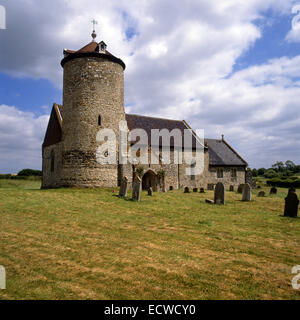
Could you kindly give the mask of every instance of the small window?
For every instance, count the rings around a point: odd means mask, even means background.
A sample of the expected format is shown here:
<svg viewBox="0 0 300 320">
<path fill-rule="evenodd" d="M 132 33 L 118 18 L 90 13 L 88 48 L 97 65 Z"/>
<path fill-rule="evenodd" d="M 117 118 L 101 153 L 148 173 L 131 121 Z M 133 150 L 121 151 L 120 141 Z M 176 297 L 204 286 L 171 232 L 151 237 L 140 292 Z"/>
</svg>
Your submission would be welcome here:
<svg viewBox="0 0 300 320">
<path fill-rule="evenodd" d="M 54 172 L 55 162 L 55 155 L 53 150 L 52 149 L 51 156 L 51 172 Z"/>
<path fill-rule="evenodd" d="M 223 178 L 223 169 L 221 168 L 217 168 L 217 178 Z"/>
<path fill-rule="evenodd" d="M 190 178 L 191 176 L 191 181 L 194 181 L 195 179 L 195 171 L 196 163 L 195 162 L 191 164 L 191 175 Z"/>
<path fill-rule="evenodd" d="M 237 169 L 231 169 L 231 176 L 232 178 L 236 178 L 237 176 Z"/>
<path fill-rule="evenodd" d="M 98 126 L 101 126 L 102 124 L 102 119 L 101 115 L 99 115 L 98 120 Z"/>
</svg>

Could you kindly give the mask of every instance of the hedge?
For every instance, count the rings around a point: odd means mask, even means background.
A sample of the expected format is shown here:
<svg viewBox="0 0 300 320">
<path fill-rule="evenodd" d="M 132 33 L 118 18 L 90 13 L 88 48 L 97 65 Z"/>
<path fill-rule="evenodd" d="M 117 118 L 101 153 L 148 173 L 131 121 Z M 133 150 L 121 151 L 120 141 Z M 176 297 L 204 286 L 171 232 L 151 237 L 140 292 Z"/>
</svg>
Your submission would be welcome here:
<svg viewBox="0 0 300 320">
<path fill-rule="evenodd" d="M 275 187 L 290 188 L 300 188 L 300 179 L 296 178 L 295 180 L 294 176 L 292 179 L 283 179 L 275 178 L 268 180 L 267 181 L 267 185 Z"/>
</svg>

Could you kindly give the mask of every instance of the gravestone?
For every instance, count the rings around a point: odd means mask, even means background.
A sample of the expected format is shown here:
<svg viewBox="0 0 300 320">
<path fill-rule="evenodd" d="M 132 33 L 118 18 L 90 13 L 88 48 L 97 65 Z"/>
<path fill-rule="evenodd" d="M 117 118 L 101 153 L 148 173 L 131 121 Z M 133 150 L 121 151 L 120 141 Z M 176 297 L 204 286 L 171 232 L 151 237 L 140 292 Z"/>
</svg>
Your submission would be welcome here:
<svg viewBox="0 0 300 320">
<path fill-rule="evenodd" d="M 208 190 L 214 190 L 214 184 L 208 184 L 207 189 Z"/>
<path fill-rule="evenodd" d="M 253 177 L 251 170 L 247 169 L 245 175 L 245 182 L 249 184 L 251 188 L 252 189 L 256 189 L 256 182 L 254 178 Z"/>
<path fill-rule="evenodd" d="M 205 193 L 205 192 L 204 188 L 200 188 L 200 193 Z"/>
<path fill-rule="evenodd" d="M 152 187 L 149 187 L 148 191 L 148 195 L 151 196 L 153 195 L 153 191 Z"/>
<path fill-rule="evenodd" d="M 119 195 L 121 197 L 126 197 L 127 195 L 128 183 L 128 179 L 127 177 L 123 177 L 121 183 Z"/>
<path fill-rule="evenodd" d="M 134 179 L 133 185 L 132 198 L 133 201 L 140 201 L 142 187 L 141 180 L 138 176 Z"/>
<path fill-rule="evenodd" d="M 184 193 L 190 193 L 189 187 L 185 187 L 184 189 Z"/>
<path fill-rule="evenodd" d="M 264 191 L 260 191 L 258 194 L 258 197 L 265 197 L 265 192 Z"/>
<path fill-rule="evenodd" d="M 198 188 L 193 188 L 193 192 L 196 193 L 198 192 Z"/>
<path fill-rule="evenodd" d="M 175 190 L 174 189 L 173 186 L 170 186 L 169 189 L 171 191 Z"/>
<path fill-rule="evenodd" d="M 252 195 L 251 188 L 249 184 L 247 183 L 248 184 L 244 184 L 242 196 L 242 201 L 251 201 Z"/>
<path fill-rule="evenodd" d="M 234 186 L 232 185 L 230 185 L 230 189 L 229 190 L 230 192 L 234 192 Z"/>
<path fill-rule="evenodd" d="M 289 217 L 297 217 L 298 215 L 298 211 L 299 201 L 297 195 L 294 191 L 290 189 L 286 198 L 285 199 L 285 205 L 284 216 Z"/>
<path fill-rule="evenodd" d="M 214 204 L 214 201 L 212 200 L 207 199 L 204 201 L 208 204 Z"/>
<path fill-rule="evenodd" d="M 241 194 L 243 193 L 244 184 L 240 184 L 238 187 L 238 188 L 237 192 Z"/>
<path fill-rule="evenodd" d="M 219 181 L 216 185 L 214 195 L 214 203 L 217 204 L 225 204 L 225 189 L 224 185 L 220 182 Z"/>
<path fill-rule="evenodd" d="M 277 188 L 273 187 L 270 189 L 270 195 L 275 194 L 277 194 Z"/>
</svg>

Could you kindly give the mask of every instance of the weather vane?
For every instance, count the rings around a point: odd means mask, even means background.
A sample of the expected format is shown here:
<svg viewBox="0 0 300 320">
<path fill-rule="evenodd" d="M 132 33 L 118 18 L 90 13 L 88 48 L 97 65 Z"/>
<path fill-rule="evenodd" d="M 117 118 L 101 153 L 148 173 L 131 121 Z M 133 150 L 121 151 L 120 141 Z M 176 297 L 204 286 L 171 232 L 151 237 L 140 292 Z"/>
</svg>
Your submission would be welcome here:
<svg viewBox="0 0 300 320">
<path fill-rule="evenodd" d="M 99 23 L 94 19 L 91 21 L 93 25 L 93 30 L 92 37 L 94 42 L 96 40 L 94 39 L 98 36 L 97 35 L 95 31 L 95 25 L 96 25 Z"/>
</svg>

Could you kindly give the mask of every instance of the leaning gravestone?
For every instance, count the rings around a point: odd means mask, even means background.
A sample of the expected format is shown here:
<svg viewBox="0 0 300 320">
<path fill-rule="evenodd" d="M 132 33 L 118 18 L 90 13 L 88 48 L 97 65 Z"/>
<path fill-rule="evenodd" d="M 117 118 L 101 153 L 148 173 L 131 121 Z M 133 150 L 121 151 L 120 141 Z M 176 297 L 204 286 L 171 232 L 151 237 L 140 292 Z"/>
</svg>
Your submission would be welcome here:
<svg viewBox="0 0 300 320">
<path fill-rule="evenodd" d="M 258 194 L 258 197 L 265 197 L 265 192 L 264 191 L 260 191 Z"/>
<path fill-rule="evenodd" d="M 123 177 L 121 183 L 119 195 L 121 197 L 126 197 L 127 195 L 128 182 L 128 178 L 127 177 Z"/>
<path fill-rule="evenodd" d="M 140 201 L 142 185 L 141 184 L 141 179 L 138 177 L 137 176 L 134 180 L 133 184 L 132 199 L 134 201 Z"/>
<path fill-rule="evenodd" d="M 224 185 L 220 182 L 219 181 L 216 185 L 214 195 L 214 203 L 217 204 L 225 204 L 225 189 Z"/>
<path fill-rule="evenodd" d="M 232 192 L 234 191 L 234 186 L 232 185 L 230 185 L 230 187 L 229 191 Z"/>
<path fill-rule="evenodd" d="M 196 193 L 198 192 L 198 188 L 193 188 L 193 192 Z"/>
<path fill-rule="evenodd" d="M 243 190 L 242 197 L 242 201 L 251 201 L 252 195 L 251 188 L 249 184 L 248 183 L 244 185 Z"/>
<path fill-rule="evenodd" d="M 273 187 L 270 189 L 270 195 L 275 194 L 277 194 L 277 188 Z"/>
<path fill-rule="evenodd" d="M 200 188 L 200 193 L 205 193 L 205 192 L 204 188 Z"/>
<path fill-rule="evenodd" d="M 243 193 L 244 184 L 240 184 L 238 187 L 238 188 L 237 192 L 241 194 Z"/>
<path fill-rule="evenodd" d="M 285 205 L 284 216 L 289 217 L 297 217 L 298 213 L 299 200 L 298 199 L 297 194 L 290 189 L 286 198 L 285 199 Z"/>
<path fill-rule="evenodd" d="M 152 187 L 149 187 L 148 191 L 148 195 L 151 196 L 153 195 L 153 191 Z"/>
<path fill-rule="evenodd" d="M 214 190 L 214 184 L 208 184 L 207 189 L 208 190 Z"/>
<path fill-rule="evenodd" d="M 189 187 L 185 187 L 184 189 L 184 193 L 190 193 Z"/>
</svg>

